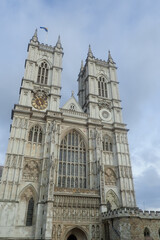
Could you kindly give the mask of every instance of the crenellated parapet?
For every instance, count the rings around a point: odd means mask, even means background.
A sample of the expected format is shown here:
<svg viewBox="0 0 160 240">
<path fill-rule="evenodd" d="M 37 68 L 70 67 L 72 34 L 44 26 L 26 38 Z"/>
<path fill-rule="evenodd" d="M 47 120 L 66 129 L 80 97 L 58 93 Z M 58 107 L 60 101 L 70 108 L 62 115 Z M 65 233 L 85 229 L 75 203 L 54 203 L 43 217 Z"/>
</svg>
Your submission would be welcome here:
<svg viewBox="0 0 160 240">
<path fill-rule="evenodd" d="M 42 43 L 40 44 L 39 45 L 39 49 L 44 51 L 48 51 L 53 53 L 54 51 L 54 47 L 51 45 L 46 44 Z"/>
<path fill-rule="evenodd" d="M 108 220 L 114 218 L 122 218 L 131 217 L 135 218 L 134 217 L 150 219 L 160 219 L 160 211 L 150 211 L 144 210 L 144 211 L 138 208 L 130 208 L 124 207 L 126 208 L 121 208 L 117 209 L 102 213 L 102 217 L 103 221 Z"/>
</svg>

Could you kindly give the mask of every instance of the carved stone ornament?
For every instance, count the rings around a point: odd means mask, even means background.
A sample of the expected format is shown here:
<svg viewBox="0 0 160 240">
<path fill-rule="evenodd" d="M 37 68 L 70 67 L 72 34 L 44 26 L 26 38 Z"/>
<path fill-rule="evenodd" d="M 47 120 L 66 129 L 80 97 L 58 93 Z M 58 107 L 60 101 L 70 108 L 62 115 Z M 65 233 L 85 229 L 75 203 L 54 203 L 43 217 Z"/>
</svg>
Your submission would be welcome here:
<svg viewBox="0 0 160 240">
<path fill-rule="evenodd" d="M 61 225 L 58 225 L 57 232 L 57 238 L 60 239 L 62 232 L 62 230 Z"/>
<path fill-rule="evenodd" d="M 108 109 L 102 108 L 104 109 L 101 109 L 99 113 L 100 117 L 103 121 L 110 121 L 111 119 L 111 113 Z"/>
<path fill-rule="evenodd" d="M 27 188 L 25 191 L 25 193 L 24 191 L 22 195 L 21 196 L 22 201 L 23 199 L 28 201 L 31 197 L 34 197 L 34 194 L 31 187 Z"/>
<path fill-rule="evenodd" d="M 92 239 L 94 239 L 95 235 L 95 227 L 96 226 L 92 225 Z"/>
<path fill-rule="evenodd" d="M 28 161 L 26 161 L 24 165 L 23 174 L 23 178 L 25 181 L 29 181 L 29 182 L 33 181 L 37 181 L 39 176 L 39 170 L 38 163 L 36 161 L 32 160 Z"/>
<path fill-rule="evenodd" d="M 66 222 L 66 223 L 70 221 L 75 221 L 79 220 L 81 223 L 86 221 L 87 220 L 91 222 L 99 221 L 100 214 L 99 209 L 99 199 L 97 198 L 84 198 L 80 199 L 77 197 L 59 196 L 55 196 L 54 201 L 55 203 L 53 207 L 53 220 L 56 221 L 60 222 L 61 221 Z"/>
<path fill-rule="evenodd" d="M 34 87 L 33 93 L 36 94 L 40 94 L 38 96 L 43 96 L 41 94 L 45 94 L 47 97 L 49 94 L 49 90 L 47 90 L 41 87 Z"/>
<path fill-rule="evenodd" d="M 116 175 L 114 171 L 110 168 L 106 168 L 105 171 L 105 184 L 108 185 L 114 185 L 115 187 L 116 183 Z"/>
<path fill-rule="evenodd" d="M 100 109 L 104 108 L 109 110 L 110 112 L 111 110 L 111 102 L 105 99 L 99 99 L 98 101 L 98 105 Z"/>
</svg>

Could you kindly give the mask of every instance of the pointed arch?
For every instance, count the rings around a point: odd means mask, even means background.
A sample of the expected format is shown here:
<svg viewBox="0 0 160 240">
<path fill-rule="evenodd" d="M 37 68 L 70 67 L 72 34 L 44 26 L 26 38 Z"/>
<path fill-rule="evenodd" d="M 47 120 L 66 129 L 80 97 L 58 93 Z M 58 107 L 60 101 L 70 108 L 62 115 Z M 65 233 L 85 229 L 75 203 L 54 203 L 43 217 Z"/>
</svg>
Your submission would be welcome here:
<svg viewBox="0 0 160 240">
<path fill-rule="evenodd" d="M 16 219 L 17 225 L 21 226 L 23 225 L 30 226 L 34 224 L 35 222 L 36 203 L 38 199 L 38 196 L 36 191 L 33 185 L 32 184 L 28 184 L 21 190 L 18 196 L 19 203 L 18 206 L 17 215 Z"/>
<path fill-rule="evenodd" d="M 44 84 L 48 84 L 49 73 L 50 69 L 54 68 L 53 67 L 53 64 L 45 57 L 41 58 L 37 61 L 38 68 L 37 77 L 37 83 Z"/>
<path fill-rule="evenodd" d="M 77 130 L 72 128 L 70 131 L 65 132 L 65 134 L 63 134 L 63 138 L 61 135 L 61 140 L 59 156 L 58 177 L 58 185 L 59 187 L 70 188 L 86 188 L 87 182 L 87 173 L 86 175 L 87 169 L 87 156 L 86 145 L 83 136 Z"/>
<path fill-rule="evenodd" d="M 99 72 L 96 77 L 97 77 L 98 80 L 100 78 L 98 77 L 103 77 L 107 83 L 109 81 L 108 78 L 108 77 L 104 72 L 103 70 L 103 72 Z"/>
<path fill-rule="evenodd" d="M 69 237 L 73 235 L 74 235 L 78 240 L 80 236 L 81 239 L 87 240 L 89 239 L 89 235 L 86 230 L 82 227 L 80 226 L 76 226 L 78 227 L 71 227 L 66 229 L 63 235 L 63 238 L 62 239 L 68 240 Z"/>
<path fill-rule="evenodd" d="M 84 134 L 85 133 L 80 130 L 82 129 L 71 127 L 70 127 L 65 130 L 63 132 L 60 137 L 60 140 L 61 142 L 70 131 L 75 131 L 79 134 L 80 134 L 83 139 L 86 149 L 88 149 L 88 141 L 86 135 Z"/>
<path fill-rule="evenodd" d="M 44 57 L 37 60 L 37 65 L 40 66 L 42 62 L 44 62 L 45 61 L 48 65 L 50 70 L 53 66 L 53 63 L 52 65 L 51 60 L 50 62 L 48 58 L 44 56 Z"/>
<path fill-rule="evenodd" d="M 38 68 L 37 83 L 43 84 L 47 84 L 48 83 L 48 79 L 49 67 L 46 61 L 43 61 Z"/>
<path fill-rule="evenodd" d="M 118 196 L 116 194 L 111 188 L 106 194 L 106 203 L 109 205 L 110 204 L 111 211 L 112 210 L 119 208 L 120 205 Z"/>
<path fill-rule="evenodd" d="M 32 196 L 35 200 L 36 202 L 38 197 L 38 196 L 37 192 L 35 188 L 32 184 L 27 184 L 20 192 L 18 196 L 19 196 L 18 198 L 19 200 L 23 198 L 25 198 L 27 200 L 31 198 Z"/>
<path fill-rule="evenodd" d="M 38 157 L 38 158 L 42 156 L 42 151 L 43 147 L 42 142 L 43 144 L 43 132 L 42 128 L 39 124 L 35 124 L 33 125 L 29 128 L 28 135 L 28 139 L 26 140 L 28 140 L 25 151 L 27 152 L 25 154 L 28 156 L 34 157 Z"/>
</svg>

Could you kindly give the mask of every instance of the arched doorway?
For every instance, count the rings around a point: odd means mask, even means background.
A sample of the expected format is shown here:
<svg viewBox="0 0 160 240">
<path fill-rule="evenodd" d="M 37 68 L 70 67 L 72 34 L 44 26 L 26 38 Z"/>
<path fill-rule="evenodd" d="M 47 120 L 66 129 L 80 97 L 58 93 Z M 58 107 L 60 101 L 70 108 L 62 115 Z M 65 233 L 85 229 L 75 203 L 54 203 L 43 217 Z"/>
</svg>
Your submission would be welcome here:
<svg viewBox="0 0 160 240">
<path fill-rule="evenodd" d="M 77 239 L 72 233 L 68 238 L 67 240 L 77 240 Z"/>
<path fill-rule="evenodd" d="M 66 235 L 64 239 L 65 240 L 87 240 L 86 234 L 80 229 L 77 227 L 72 229 L 66 234 Z"/>
</svg>

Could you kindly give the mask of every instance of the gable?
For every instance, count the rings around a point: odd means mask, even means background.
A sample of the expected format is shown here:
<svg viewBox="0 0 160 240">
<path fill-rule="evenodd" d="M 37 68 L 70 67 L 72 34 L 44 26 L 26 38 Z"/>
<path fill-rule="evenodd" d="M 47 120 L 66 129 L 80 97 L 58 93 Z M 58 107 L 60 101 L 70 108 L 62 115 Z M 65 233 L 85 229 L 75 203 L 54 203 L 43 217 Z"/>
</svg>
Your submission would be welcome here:
<svg viewBox="0 0 160 240">
<path fill-rule="evenodd" d="M 72 111 L 83 112 L 82 108 L 81 107 L 77 101 L 76 100 L 74 96 L 72 96 L 64 105 L 62 108 L 63 109 L 71 110 Z"/>
</svg>

